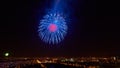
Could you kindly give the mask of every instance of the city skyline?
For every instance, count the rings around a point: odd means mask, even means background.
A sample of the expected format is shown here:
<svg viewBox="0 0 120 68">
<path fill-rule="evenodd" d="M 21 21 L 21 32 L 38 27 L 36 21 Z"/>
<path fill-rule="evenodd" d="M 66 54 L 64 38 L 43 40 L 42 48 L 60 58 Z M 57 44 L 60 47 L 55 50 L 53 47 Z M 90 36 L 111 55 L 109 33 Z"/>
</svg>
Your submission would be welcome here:
<svg viewBox="0 0 120 68">
<path fill-rule="evenodd" d="M 42 18 L 49 9 L 45 9 L 46 7 L 49 8 L 51 7 L 51 0 L 43 0 L 25 1 L 20 0 L 16 1 L 5 1 L 1 2 L 5 5 L 0 6 L 2 7 L 1 10 L 2 11 L 1 16 L 2 19 L 0 25 L 0 57 L 2 57 L 6 51 L 10 53 L 10 56 L 21 57 L 30 57 L 37 56 L 39 57 L 44 56 L 48 56 L 52 57 L 57 56 L 75 57 L 82 56 L 120 56 L 120 31 L 119 22 L 120 22 L 117 9 L 115 7 L 117 6 L 111 6 L 110 4 L 106 4 L 102 3 L 103 4 L 102 6 L 100 5 L 101 3 L 97 4 L 100 6 L 96 6 L 96 1 L 76 0 L 75 1 L 71 0 L 68 1 L 67 4 L 69 7 L 68 9 L 65 5 L 66 10 L 65 12 L 69 14 L 70 13 L 68 24 L 68 29 L 69 27 L 67 34 L 65 38 L 61 43 L 53 45 L 49 45 L 45 43 L 39 38 L 37 30 L 38 30 L 38 25 L 41 18 L 42 20 Z"/>
</svg>

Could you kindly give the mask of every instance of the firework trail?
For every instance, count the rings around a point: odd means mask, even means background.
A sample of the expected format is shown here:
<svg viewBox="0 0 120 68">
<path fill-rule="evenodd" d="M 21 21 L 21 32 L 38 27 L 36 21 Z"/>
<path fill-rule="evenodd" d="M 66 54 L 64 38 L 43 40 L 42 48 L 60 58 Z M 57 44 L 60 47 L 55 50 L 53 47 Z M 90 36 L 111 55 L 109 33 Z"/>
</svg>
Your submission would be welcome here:
<svg viewBox="0 0 120 68">
<path fill-rule="evenodd" d="M 57 8 L 60 3 L 60 0 L 56 0 L 54 6 L 53 10 L 49 13 L 44 16 L 42 20 L 40 20 L 40 23 L 38 27 L 38 32 L 41 39 L 42 40 L 47 43 L 51 44 L 55 44 L 59 43 L 63 40 L 64 40 L 65 35 L 66 36 L 68 28 L 67 25 L 65 18 L 62 13 L 64 12 L 60 12 L 58 9 L 60 8 Z"/>
</svg>

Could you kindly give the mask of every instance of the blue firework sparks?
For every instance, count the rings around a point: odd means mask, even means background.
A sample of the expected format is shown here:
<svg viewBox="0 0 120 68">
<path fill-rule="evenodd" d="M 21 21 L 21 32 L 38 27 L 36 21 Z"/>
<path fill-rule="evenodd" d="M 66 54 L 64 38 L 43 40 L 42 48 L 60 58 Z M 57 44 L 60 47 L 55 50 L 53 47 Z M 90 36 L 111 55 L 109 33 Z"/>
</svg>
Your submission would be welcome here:
<svg viewBox="0 0 120 68">
<path fill-rule="evenodd" d="M 41 20 L 38 28 L 40 29 L 38 29 L 39 35 L 44 42 L 51 44 L 56 44 L 62 41 L 64 38 L 67 32 L 67 27 L 66 22 L 63 16 L 61 15 L 63 14 L 55 13 L 52 13 L 45 15 L 45 17 Z"/>
</svg>

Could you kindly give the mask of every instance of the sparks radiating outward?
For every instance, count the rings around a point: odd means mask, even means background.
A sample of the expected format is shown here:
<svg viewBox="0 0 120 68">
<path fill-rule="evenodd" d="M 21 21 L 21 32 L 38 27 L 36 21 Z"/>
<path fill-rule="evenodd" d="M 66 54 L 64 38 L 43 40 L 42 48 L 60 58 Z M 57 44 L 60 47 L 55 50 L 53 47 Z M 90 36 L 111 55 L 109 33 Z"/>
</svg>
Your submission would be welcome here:
<svg viewBox="0 0 120 68">
<path fill-rule="evenodd" d="M 65 1 L 63 0 L 53 0 L 53 8 L 51 8 L 51 11 L 44 16 L 42 20 L 41 19 L 38 27 L 38 32 L 41 39 L 42 40 L 47 43 L 51 44 L 55 44 L 59 43 L 63 40 L 67 33 L 68 28 L 66 24 L 66 19 L 64 15 L 63 17 L 63 13 L 65 16 L 64 12 L 64 8 L 63 10 L 65 3 L 64 5 Z"/>
<path fill-rule="evenodd" d="M 40 21 L 39 28 L 38 33 L 39 31 L 39 35 L 44 42 L 51 44 L 56 44 L 62 41 L 64 38 L 67 32 L 67 27 L 66 22 L 64 18 L 61 14 L 57 13 L 52 13 L 45 15 L 45 17 Z"/>
</svg>

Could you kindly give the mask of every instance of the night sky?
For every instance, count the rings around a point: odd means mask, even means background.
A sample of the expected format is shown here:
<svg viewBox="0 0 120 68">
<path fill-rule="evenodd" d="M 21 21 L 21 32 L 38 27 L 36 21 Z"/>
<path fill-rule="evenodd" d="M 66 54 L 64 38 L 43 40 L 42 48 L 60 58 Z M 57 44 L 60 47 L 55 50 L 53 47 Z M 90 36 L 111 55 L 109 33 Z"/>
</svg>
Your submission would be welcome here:
<svg viewBox="0 0 120 68">
<path fill-rule="evenodd" d="M 45 15 L 46 11 L 46 9 L 49 9 L 51 4 L 51 0 L 18 0 L 14 1 L 10 0 L 9 1 L 5 1 L 1 2 L 1 10 L 0 17 L 1 15 L 0 26 L 0 56 L 2 56 L 4 52 L 10 52 L 13 57 L 27 57 L 25 56 L 32 57 L 36 56 L 34 57 L 41 56 L 39 57 L 46 56 L 55 57 L 62 56 L 69 57 L 88 56 L 115 56 L 119 55 L 120 57 L 120 27 L 119 22 L 120 24 L 119 8 L 117 3 L 113 2 L 97 2 L 94 0 L 68 0 L 68 3 L 67 3 L 69 11 L 68 27 L 68 31 L 67 35 L 64 40 L 60 43 L 56 45 L 49 45 L 41 41 L 41 39 L 39 38 L 37 30 L 38 30 L 38 25 L 41 18 Z"/>
</svg>

